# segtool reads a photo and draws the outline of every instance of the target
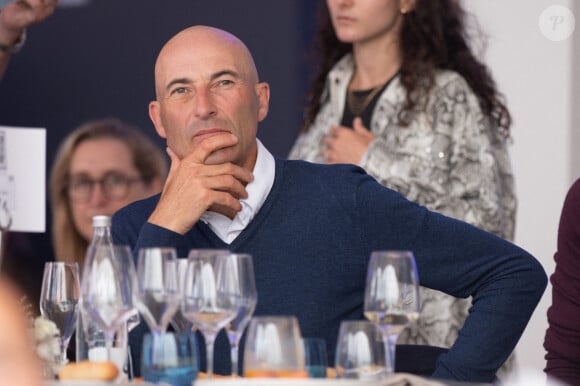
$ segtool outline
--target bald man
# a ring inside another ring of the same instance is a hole
[[[150,103],[149,113],[159,135],[166,139],[171,166],[165,186],[161,194],[120,209],[113,218],[113,236],[115,243],[129,244],[137,255],[139,248],[154,246],[176,247],[179,256],[186,256],[192,248],[224,248],[253,255],[258,301],[255,315],[293,315],[298,318],[303,337],[323,337],[328,344],[329,362],[332,367],[339,325],[342,320],[362,319],[366,272],[370,253],[376,250],[410,250],[414,253],[422,285],[460,297],[474,296],[471,312],[453,347],[439,358],[433,377],[478,382],[489,382],[515,346],[546,286],[546,274],[537,260],[517,246],[465,223],[431,212],[378,183],[361,169],[352,165],[318,165],[300,161],[276,160],[256,137],[258,124],[267,116],[270,93],[269,86],[259,80],[254,62],[246,46],[232,34],[212,27],[194,26],[181,31],[162,47],[155,66],[156,100]],[[228,374],[230,370],[229,349],[226,336],[222,333],[215,342],[215,373]],[[132,332],[132,350],[139,359],[142,335],[148,327],[142,325]],[[205,371],[205,357],[200,360]]]
[[[29,328],[30,322],[24,313],[23,307],[19,302],[20,294],[10,282],[0,277],[0,386],[38,386],[42,384],[40,363],[36,354],[36,344]]]

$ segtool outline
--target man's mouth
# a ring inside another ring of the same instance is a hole
[[[229,131],[223,129],[217,128],[213,128],[209,129],[202,129],[196,132],[194,136],[195,140],[202,140],[216,135],[225,134],[229,133]]]

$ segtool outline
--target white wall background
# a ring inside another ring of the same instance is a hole
[[[464,5],[474,15],[487,38],[487,46],[482,56],[489,66],[500,89],[504,94],[513,117],[512,135],[514,140],[511,150],[512,163],[515,174],[519,205],[516,226],[516,243],[528,250],[541,261],[549,276],[554,270],[553,255],[555,251],[557,230],[561,207],[567,190],[576,177],[580,177],[580,111],[573,109],[580,104],[580,81],[576,68],[580,62],[580,52],[573,47],[580,47],[580,7],[575,5],[573,0],[464,0]],[[516,350],[520,372],[541,372],[545,364],[543,342],[547,324],[546,313],[551,301],[551,286],[549,286],[533,316]],[[550,5],[563,5],[572,11],[576,20],[576,27],[572,36],[563,41],[554,42],[546,38],[539,29],[539,18],[543,10]]]

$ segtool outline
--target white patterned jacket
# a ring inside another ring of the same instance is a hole
[[[416,113],[407,128],[399,126],[397,115],[406,99],[406,93],[397,75],[382,93],[373,111],[370,130],[377,137],[369,146],[359,165],[382,184],[400,192],[409,199],[448,216],[463,220],[509,240],[513,240],[516,209],[514,186],[506,140],[500,137],[480,108],[477,98],[464,79],[457,73],[450,71],[438,71],[425,109]],[[307,132],[300,135],[290,152],[289,158],[325,163],[321,150],[321,141],[330,126],[339,124],[343,113],[348,84],[354,70],[352,56],[349,54],[340,60],[328,75],[326,87],[322,97],[323,103],[315,120]]]

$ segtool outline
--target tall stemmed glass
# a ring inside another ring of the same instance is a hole
[[[80,287],[78,263],[52,262],[46,262],[44,269],[40,302],[40,310],[42,315],[46,318],[54,322],[59,329],[61,334],[61,355],[60,360],[63,365],[67,362],[67,358],[66,354],[68,345],[76,326],[78,315],[78,305],[80,294]]]
[[[206,250],[192,250],[189,255],[186,276],[182,293],[182,301],[181,306],[184,316],[198,327],[203,334],[205,339],[207,356],[206,365],[208,378],[212,378],[213,370],[213,352],[215,339],[219,331],[224,327],[237,315],[239,294],[235,290],[227,287],[225,271],[227,267],[226,260],[230,251],[204,249]]]
[[[107,358],[111,360],[111,349],[114,339],[116,330],[123,326],[134,313],[135,306],[133,296],[136,284],[136,273],[130,248],[126,246],[107,246],[103,245],[96,248],[85,264],[82,281],[81,290],[83,314],[83,322],[85,317],[96,322],[104,332],[107,348]]]
[[[225,286],[235,292],[239,292],[239,304],[236,315],[226,327],[227,332],[230,344],[231,354],[232,376],[238,376],[238,360],[239,356],[238,351],[240,339],[255,310],[257,302],[257,295],[252,258],[250,254],[232,254],[226,258],[227,268],[225,272],[227,278]]]
[[[194,331],[195,327],[191,321],[190,321],[183,315],[181,307],[178,307],[170,323],[174,330],[181,333],[191,333]],[[180,290],[180,299],[182,295],[183,285],[185,281],[185,275],[187,270],[187,266],[188,258],[178,258],[176,261],[177,267],[179,288]]]
[[[408,323],[418,319],[420,307],[419,288],[419,279],[413,253],[409,251],[376,251],[371,254],[368,268],[365,293],[364,311],[365,317],[378,326],[382,333],[387,361],[387,372],[392,373],[395,367],[395,346],[398,336]]]
[[[137,269],[137,288],[136,295],[137,308],[150,328],[153,334],[153,338],[160,335],[165,332],[169,324],[179,305],[179,286],[178,279],[176,249],[167,247],[157,247],[153,248],[143,248],[139,251]]]

